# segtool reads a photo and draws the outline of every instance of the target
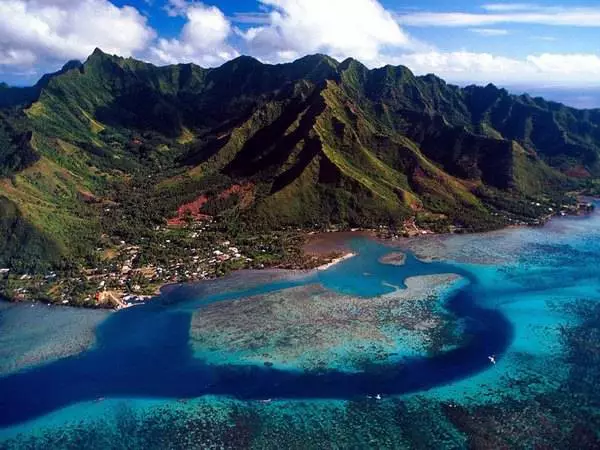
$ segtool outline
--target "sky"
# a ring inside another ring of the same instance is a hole
[[[463,84],[492,82],[499,85],[530,89],[588,92],[600,87],[600,1],[550,0],[529,3],[467,0],[169,0],[0,0],[0,79],[14,85],[32,84],[44,73],[56,70],[69,59],[84,60],[96,46],[109,53],[135,57],[158,65],[193,62],[205,67],[213,67],[242,54],[250,55],[269,63],[287,62],[307,54],[325,53],[339,60],[352,56],[372,68],[388,64],[405,65],[418,74],[434,73],[453,83]]]

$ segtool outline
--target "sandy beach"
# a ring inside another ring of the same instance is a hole
[[[349,252],[337,258],[335,258],[331,261],[330,262],[317,267],[316,270],[321,271],[326,270],[339,263],[343,261],[353,257],[356,256],[356,253]]]

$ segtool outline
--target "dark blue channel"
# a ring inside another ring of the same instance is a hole
[[[480,307],[476,300],[477,281],[470,273],[458,267],[441,262],[423,263],[409,253],[405,266],[383,265],[378,259],[391,250],[371,241],[361,240],[352,243],[360,255],[322,272],[296,281],[276,282],[233,293],[208,296],[198,299],[185,294],[185,288],[176,289],[144,305],[121,311],[112,315],[97,329],[97,345],[88,351],[0,378],[0,428],[31,419],[78,402],[108,397],[190,398],[206,395],[226,395],[246,399],[286,398],[290,399],[323,398],[349,399],[368,394],[402,394],[425,390],[468,377],[489,367],[488,355],[500,357],[509,346],[513,336],[512,324],[499,312]],[[466,323],[464,345],[432,357],[414,357],[395,364],[379,365],[372,370],[356,373],[331,370],[316,372],[291,371],[253,365],[242,366],[208,364],[194,357],[189,341],[190,322],[195,306],[218,301],[318,282],[335,291],[367,297],[381,295],[394,289],[388,285],[403,287],[406,277],[441,273],[457,273],[470,281],[458,290],[447,301],[446,308]]]

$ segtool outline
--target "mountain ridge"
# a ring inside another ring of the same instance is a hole
[[[26,97],[18,107],[13,100],[21,98],[0,87],[0,142],[5,143],[0,154],[2,212],[7,240],[0,265],[25,268],[29,265],[18,254],[40,254],[33,266],[55,266],[60,260],[79,265],[90,259],[90,248],[101,245],[105,235],[136,241],[177,214],[181,206],[205,196],[201,212],[214,217],[226,230],[261,230],[332,225],[374,227],[383,225],[401,229],[404,221],[415,219],[424,226],[442,231],[456,226],[469,230],[489,229],[516,222],[533,222],[564,201],[563,194],[589,184],[600,174],[600,110],[578,110],[541,99],[514,95],[493,85],[459,88],[431,74],[417,77],[405,66],[386,66],[372,70],[351,58],[339,62],[325,55],[309,55],[291,63],[268,65],[245,55],[208,70],[190,63],[158,67],[132,58],[123,58],[96,50],[83,63],[69,62],[59,71],[39,80],[36,97]],[[144,199],[126,199],[142,186],[149,181],[153,182]],[[31,241],[14,230],[21,223],[27,223]]]

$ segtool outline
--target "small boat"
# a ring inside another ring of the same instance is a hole
[[[265,399],[259,401],[262,403],[269,403],[273,400],[270,398],[269,399]]]
[[[495,365],[496,364],[496,360],[494,355],[490,355],[492,356],[488,356],[488,360],[489,359],[491,363]]]
[[[382,398],[380,394],[378,394],[374,397],[376,398],[374,399],[381,400],[381,398]]]

